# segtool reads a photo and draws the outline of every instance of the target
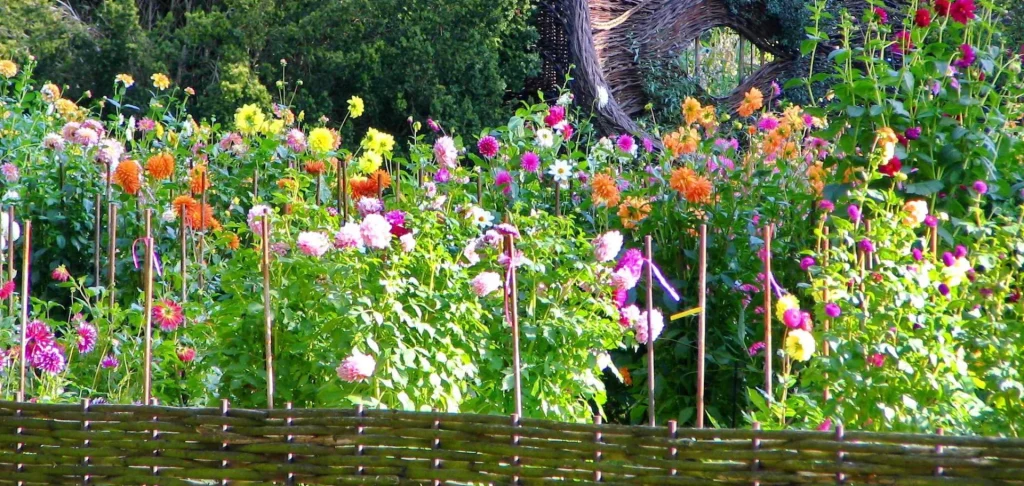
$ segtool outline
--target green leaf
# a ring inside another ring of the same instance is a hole
[[[944,185],[940,180],[932,180],[930,181],[920,182],[908,184],[905,189],[905,192],[909,194],[914,194],[922,196],[928,196],[937,193],[943,189]]]

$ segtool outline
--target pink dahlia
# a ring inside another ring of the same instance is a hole
[[[635,140],[632,136],[627,134],[623,134],[617,138],[616,143],[617,148],[621,151],[628,154],[635,154],[636,148]]]
[[[349,222],[342,226],[340,230],[335,233],[335,240],[334,244],[337,249],[345,249],[349,248],[362,249],[364,245],[359,225],[353,222]]]
[[[402,249],[402,251],[407,253],[411,252],[415,249],[416,241],[412,233],[407,233],[398,238]]]
[[[319,232],[302,232],[297,236],[296,245],[304,254],[318,258],[324,255],[331,247],[331,243],[327,236]]]
[[[786,310],[783,316],[783,320],[785,325],[790,328],[793,329],[801,328],[802,320],[802,315],[800,309],[796,308],[791,308]]]
[[[454,169],[457,165],[458,151],[452,138],[448,136],[445,136],[440,138],[435,142],[433,150],[437,162],[443,167]]]
[[[374,249],[384,249],[388,247],[392,238],[391,230],[392,226],[384,217],[379,214],[368,214],[360,225],[360,231],[364,244],[368,247]]]
[[[404,211],[400,210],[393,210],[388,212],[384,215],[389,224],[400,226],[404,226],[406,221],[405,220],[406,215]]]
[[[495,177],[495,186],[496,186],[502,189],[503,194],[507,195],[511,194],[512,190],[512,176],[508,171],[504,170],[499,170]]]
[[[522,155],[521,160],[521,167],[525,172],[534,173],[538,170],[540,163],[540,159],[538,155],[533,152],[527,152]]]
[[[868,362],[871,366],[876,367],[883,367],[885,363],[886,358],[884,354],[878,353],[874,353],[868,358]]]
[[[96,145],[99,140],[99,135],[93,130],[89,128],[83,127],[75,131],[73,141],[78,144],[86,147]]]
[[[66,365],[66,359],[61,349],[52,343],[44,346],[39,346],[35,348],[29,357],[29,361],[32,366],[50,375],[56,375],[63,371]]]
[[[61,133],[62,138],[66,140],[74,140],[75,134],[80,127],[81,129],[81,124],[77,122],[67,122],[62,128]]]
[[[646,343],[648,340],[648,313],[645,311],[640,314],[638,319],[633,324],[633,328],[636,338],[639,343]],[[662,313],[657,309],[652,309],[650,326],[652,341],[657,340],[664,327],[664,319]]]
[[[477,145],[477,147],[481,155],[489,159],[495,157],[498,153],[500,145],[497,139],[489,135],[480,139]]]
[[[880,24],[888,24],[888,12],[883,9],[879,7],[874,7],[873,11]]]
[[[356,205],[358,213],[363,217],[367,215],[381,213],[384,209],[384,204],[380,199],[367,197],[361,197]]]
[[[747,353],[751,356],[754,356],[760,352],[765,349],[766,345],[764,341],[759,341],[750,346]]]
[[[18,168],[13,164],[9,163],[5,163],[2,165],[0,165],[0,172],[8,182],[16,182],[19,180],[20,176]]]
[[[88,119],[82,122],[82,127],[93,130],[101,139],[105,136],[106,132],[104,125],[99,121],[94,119]]]
[[[45,136],[42,141],[43,146],[48,149],[59,152],[64,150],[65,144],[65,139],[61,135],[54,133],[50,133]]]
[[[67,282],[71,277],[70,273],[64,265],[60,265],[52,271],[51,276],[52,279],[59,282]]]
[[[143,132],[149,132],[155,129],[156,125],[155,120],[145,117],[136,121],[136,129],[137,129]]]
[[[769,115],[765,115],[759,120],[758,125],[758,129],[762,131],[771,131],[777,129],[779,125],[778,119],[773,116]]]
[[[100,366],[103,368],[115,368],[119,365],[119,361],[116,356],[112,354],[107,354],[101,361]]]
[[[78,351],[83,354],[87,354],[93,350],[98,339],[98,332],[95,326],[86,322],[81,322],[76,329],[77,336],[76,343]]]
[[[949,10],[949,14],[957,23],[965,24],[975,18],[975,14],[976,6],[973,0],[955,0]]]
[[[11,297],[15,289],[15,283],[12,281],[7,281],[0,289],[0,300],[5,300]]]
[[[184,316],[181,306],[177,303],[169,299],[165,299],[158,302],[153,306],[152,313],[152,318],[161,329],[166,332],[173,332],[184,323]]]
[[[262,236],[263,228],[262,221],[263,223],[263,216],[270,216],[273,214],[273,210],[269,206],[260,204],[254,206],[248,211],[247,220],[248,225],[251,231],[258,236]]]
[[[479,297],[483,297],[487,295],[501,287],[501,276],[494,272],[483,272],[473,279],[471,281],[471,290]]]
[[[909,32],[905,30],[901,30],[894,35],[894,43],[892,48],[894,52],[901,54],[908,51],[912,50],[914,46]]]
[[[931,16],[930,11],[924,8],[921,8],[916,11],[914,21],[916,26],[923,28],[928,27],[931,23]]]
[[[640,317],[641,313],[635,304],[619,308],[620,313],[619,324],[624,328],[630,328],[630,330]]]
[[[186,347],[177,350],[176,354],[180,361],[184,363],[190,363],[195,359],[196,353],[195,349],[190,347]]]
[[[623,242],[623,236],[617,231],[611,231],[598,236],[593,242],[595,259],[599,262],[607,262],[613,260],[618,254],[621,249]]]
[[[372,376],[376,365],[375,360],[370,356],[356,353],[347,357],[342,361],[337,369],[337,374],[341,380],[352,383],[365,380]]]
[[[549,127],[554,127],[559,124],[565,120],[565,107],[556,105],[549,108],[548,115],[544,119],[544,123]]]
[[[300,153],[304,152],[307,147],[307,138],[301,130],[293,128],[287,132],[286,139],[286,144],[293,152]]]

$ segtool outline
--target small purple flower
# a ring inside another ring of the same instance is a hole
[[[792,308],[785,311],[783,317],[783,321],[785,325],[791,329],[796,329],[801,327],[803,320],[802,315],[800,309],[796,308]]]
[[[385,220],[393,226],[405,226],[405,212],[401,210],[393,210],[385,213]]]
[[[979,290],[979,292],[982,297],[987,299],[993,295],[993,290],[989,288],[983,288]]]
[[[972,188],[974,191],[980,195],[986,194],[988,191],[988,187],[986,181],[978,180],[973,183]]]
[[[943,264],[947,267],[952,267],[955,263],[955,258],[953,254],[949,252],[944,252],[942,258]]]
[[[540,159],[538,155],[533,152],[527,152],[522,155],[521,160],[521,169],[527,172],[533,173],[537,171],[539,167],[540,163]]]
[[[646,137],[644,137],[642,141],[642,142],[645,152],[650,153],[654,152],[654,146],[652,140]]]
[[[930,214],[925,217],[924,222],[925,225],[931,228],[933,228],[937,227],[938,221],[937,217],[933,215]]]
[[[867,238],[863,238],[858,244],[858,246],[863,253],[869,254],[874,253],[875,249],[873,242]]]
[[[434,177],[435,182],[442,183],[447,183],[451,179],[451,175],[447,168],[443,166],[439,168]]]
[[[81,322],[76,330],[77,334],[77,338],[76,343],[78,351],[83,354],[86,354],[93,350],[98,339],[98,333],[96,328],[92,324],[85,322]]]
[[[111,354],[107,354],[102,360],[100,364],[102,368],[116,368],[119,364],[119,362],[115,355]]]
[[[748,354],[752,357],[756,355],[763,350],[766,346],[764,342],[755,342],[748,350]]]
[[[502,223],[495,226],[495,230],[502,235],[509,235],[514,237],[518,239],[521,235],[518,229],[514,225],[507,223]]]
[[[957,258],[963,258],[967,256],[968,255],[968,251],[966,247],[962,245],[957,245],[954,251],[954,256]]]
[[[441,128],[440,125],[435,122],[432,118],[428,118],[427,120],[427,124],[430,129],[434,132],[440,132]]]
[[[807,271],[817,263],[814,258],[810,256],[806,256],[801,259],[800,263],[800,267],[802,271]]]
[[[495,157],[498,153],[500,146],[499,141],[494,137],[489,135],[479,139],[477,147],[481,155],[488,159]]]
[[[861,210],[858,205],[852,204],[848,206],[847,213],[850,219],[855,222],[859,222],[861,218],[862,214]]]
[[[912,256],[915,261],[922,261],[923,259],[923,253],[921,249],[915,247],[915,248],[912,249]]]
[[[829,200],[821,200],[818,205],[819,209],[824,212],[830,212],[834,211],[835,207],[834,203]]]
[[[825,305],[825,313],[828,317],[833,318],[839,317],[841,313],[841,309],[840,306],[834,303],[830,302]]]
[[[774,117],[770,115],[764,115],[758,123],[758,129],[762,131],[771,131],[776,129],[779,125],[779,121]]]
[[[976,54],[972,46],[968,44],[962,44],[960,47],[961,57],[953,62],[953,65],[962,69],[966,69],[973,65],[976,60]]]
[[[912,127],[905,130],[905,135],[908,140],[918,140],[922,133],[922,129],[919,127]]]
[[[772,81],[771,86],[772,96],[775,97],[779,96],[781,93],[781,89],[779,85],[776,81]]]
[[[629,154],[634,154],[636,149],[635,141],[633,137],[627,134],[623,134],[617,138],[616,144],[618,149],[622,152]]]
[[[950,292],[950,289],[948,285],[944,283],[940,283],[938,286],[938,290],[940,294],[944,296],[948,296]]]

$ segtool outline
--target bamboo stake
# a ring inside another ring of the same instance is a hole
[[[338,167],[336,173],[336,185],[337,193],[336,195],[337,201],[336,209],[341,212],[343,202],[342,200],[344,196],[343,171],[343,166],[345,162],[339,159],[338,162]],[[342,221],[344,224],[344,218],[348,215],[344,215]]]
[[[771,285],[772,276],[771,269],[771,244],[773,229],[773,225],[769,224],[763,228],[765,247],[764,270],[764,302],[763,306],[764,316],[764,340],[765,346],[764,363],[764,390],[770,402],[772,399],[772,330],[771,326],[772,322],[772,298],[771,294],[772,290]]]
[[[394,167],[395,174],[393,178],[394,182],[394,189],[396,201],[401,201],[401,179],[402,173],[401,168],[401,164],[396,163]]]
[[[382,176],[381,174],[377,174],[376,179],[376,196],[378,200],[382,200],[383,187],[382,186]]]
[[[7,236],[6,240],[8,253],[7,257],[9,270],[12,282],[13,281],[15,272],[15,265],[14,234],[14,228],[15,224],[14,215],[15,213],[13,205],[8,207],[8,221]],[[8,303],[9,309],[9,315],[14,315],[14,299],[10,299]]]
[[[347,157],[346,160],[341,163],[341,182],[340,180],[341,191],[339,195],[339,199],[341,202],[343,214],[343,221],[347,222],[349,212],[348,208],[347,181],[347,167],[349,160]]]
[[[21,400],[25,400],[26,380],[26,362],[27,328],[29,316],[28,312],[29,306],[29,272],[31,252],[31,220],[26,220],[23,247],[23,256],[21,276],[21,311],[20,316],[21,320],[20,349],[20,374],[19,395]],[[8,246],[13,249],[12,233],[8,233]],[[15,300],[12,297],[11,302]]]
[[[265,338],[265,352],[267,383],[267,397],[268,409],[274,409],[274,385],[275,381],[273,365],[272,334],[273,330],[272,323],[272,316],[270,296],[270,248],[269,250],[270,220],[269,215],[264,214],[262,228],[262,261],[263,283],[264,316]]]
[[[152,354],[152,321],[153,299],[153,254],[155,246],[152,234],[152,209],[145,209],[145,233],[144,244],[145,250],[143,275],[144,279],[145,304],[144,311],[145,335],[144,376],[143,391],[143,403],[150,404],[152,399],[151,390]]]
[[[829,227],[825,226],[823,229],[824,238],[822,246],[822,266],[827,268],[829,259],[830,242],[828,238],[829,234]],[[827,335],[830,330],[832,319],[826,315],[823,325],[823,332]],[[828,357],[830,353],[830,346],[827,339],[823,339],[823,356]],[[825,384],[823,396],[826,401],[830,399],[830,387]],[[829,303],[829,294],[827,286],[823,291],[823,302]],[[825,372],[825,382],[828,383],[828,374]]]
[[[700,227],[699,258],[699,287],[698,304],[699,308],[698,321],[698,350],[697,373],[697,428],[703,428],[704,424],[705,404],[704,405],[705,393],[706,312],[706,275],[707,269],[706,260],[707,238],[707,225],[703,223]]]
[[[321,181],[321,174],[317,173],[316,177],[315,194],[314,202],[316,206],[320,205]]]
[[[515,414],[521,417],[522,409],[521,367],[520,356],[520,333],[518,319],[518,294],[516,272],[514,256],[515,250],[514,236],[506,234],[505,241],[506,250],[509,261],[507,287],[504,293],[508,311],[508,318],[512,327],[513,349],[513,363]]]
[[[653,305],[653,289],[654,283],[653,279],[652,238],[649,234],[645,238],[646,277],[647,284],[646,295],[647,327],[647,357],[648,379],[648,412],[649,426],[656,426],[655,403],[654,342],[652,327]]]
[[[205,237],[207,230],[206,210],[208,206],[208,186],[207,171],[204,170],[202,174],[202,186],[203,190],[200,214],[200,220],[199,251],[200,270],[199,277],[199,285],[200,289],[205,288],[205,272],[206,268],[205,255]]]
[[[187,282],[187,226],[185,223],[185,216],[183,213],[181,217],[180,234],[180,252],[181,260],[180,264],[181,282],[181,299],[182,303],[187,302],[187,291],[188,287]]]
[[[101,236],[102,214],[101,206],[102,204],[102,194],[97,194],[95,199],[94,236],[94,276],[93,285],[98,287],[100,285],[101,271]]]
[[[113,203],[109,203],[108,214],[108,283],[107,289],[109,297],[109,305],[108,309],[112,314],[115,301],[115,283],[116,261],[116,244],[117,222],[117,206]]]

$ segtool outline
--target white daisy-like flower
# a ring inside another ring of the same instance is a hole
[[[554,180],[559,183],[568,181],[572,174],[572,166],[567,160],[556,160],[549,170],[548,173],[553,176]]]
[[[535,136],[535,140],[538,146],[545,148],[551,148],[554,144],[554,134],[552,130],[547,128],[542,128],[537,130]]]
[[[609,94],[607,90],[604,86],[599,86],[597,90],[597,100],[599,109],[603,109],[607,104],[609,100]]]
[[[486,227],[491,225],[494,219],[494,215],[480,207],[473,206],[469,212],[469,216],[474,224],[480,227]]]

